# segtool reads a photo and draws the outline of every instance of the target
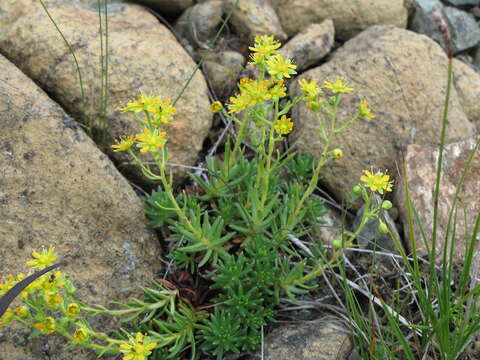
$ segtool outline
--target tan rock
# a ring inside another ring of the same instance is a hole
[[[409,145],[404,155],[408,179],[410,197],[424,227],[430,246],[432,235],[433,205],[437,163],[439,154],[438,149],[430,146]],[[478,138],[473,138],[460,142],[452,143],[446,146],[444,154],[443,172],[440,184],[440,193],[438,213],[437,242],[436,249],[440,255],[444,245],[449,215],[454,199],[457,185]],[[470,171],[465,178],[464,184],[460,192],[456,230],[455,259],[458,264],[462,264],[465,257],[466,242],[464,235],[471,236],[477,215],[480,211],[479,195],[480,191],[480,156],[477,152],[473,160]],[[395,202],[399,207],[400,217],[404,225],[408,223],[408,214],[406,206],[404,187],[404,176],[399,179],[395,195]],[[418,226],[416,228],[417,247],[420,253],[427,253],[421,237]],[[407,233],[406,243],[411,247]]]
[[[301,71],[317,62],[329,53],[334,43],[334,30],[333,22],[329,19],[319,24],[312,24],[308,26],[285,44],[278,52],[286,59],[290,59],[297,67],[296,71]]]
[[[393,177],[397,174],[395,161],[402,148],[409,143],[426,144],[435,144],[438,140],[446,84],[447,58],[440,46],[425,36],[391,26],[377,26],[369,29],[347,43],[333,55],[328,63],[303,73],[292,86],[292,94],[300,95],[298,81],[304,78],[313,79],[320,83],[326,80],[333,80],[337,77],[343,77],[356,91],[352,94],[344,94],[339,110],[339,123],[349,120],[356,112],[360,99],[366,98],[373,107],[376,118],[370,120],[360,119],[346,132],[335,137],[332,147],[342,147],[345,157],[329,163],[324,169],[322,174],[324,182],[337,198],[343,200],[345,195],[354,185],[358,183],[364,169],[387,170]],[[319,154],[323,147],[316,131],[318,125],[313,114],[302,102],[293,109],[292,119],[296,122],[293,137],[298,140],[298,149],[314,155]],[[457,93],[453,88],[451,99],[449,120],[450,126],[448,134],[449,141],[470,137],[475,131],[474,126],[467,118],[459,101]]]
[[[276,13],[269,0],[238,0],[236,9],[234,11],[230,20],[239,35],[247,37],[251,40],[257,35],[273,35],[278,40],[283,41],[287,38],[287,34],[284,31]],[[224,0],[225,6],[225,10],[228,12],[235,4],[237,0]]]
[[[70,4],[63,0],[53,0],[47,1],[52,16],[74,48],[81,69],[88,105],[86,109],[82,108],[80,87],[74,63],[68,49],[37,1],[17,0],[14,7],[4,1],[0,2],[0,50],[25,73],[41,86],[77,120],[82,121],[87,125],[93,124],[98,132],[104,126],[99,113],[101,87],[99,57],[101,52],[98,29],[98,12]],[[109,13],[109,63],[107,125],[105,150],[117,162],[131,162],[126,153],[112,153],[109,146],[120,135],[138,133],[140,129],[132,114],[120,113],[117,108],[140,93],[160,95],[165,98],[175,99],[190,76],[195,64],[167,28],[160,24],[156,18],[141,6],[128,4],[117,6],[116,11]],[[201,71],[197,73],[176,105],[178,111],[173,122],[166,127],[168,133],[171,162],[189,165],[194,164],[211,125],[207,87]],[[122,167],[136,178],[143,177],[137,167],[131,165]],[[20,13],[24,15],[15,17]]]
[[[266,337],[265,346],[265,360],[272,360],[346,360],[351,350],[351,341],[346,332],[341,332],[335,327],[331,325],[323,323],[312,322],[295,324],[280,327],[274,330]]]
[[[322,223],[317,227],[319,238],[322,242],[322,244],[329,245],[331,246],[333,241],[341,237],[342,233],[346,230],[346,225],[345,218],[339,210],[331,206],[326,204],[326,214],[321,217],[320,220]]]
[[[299,32],[311,23],[320,23],[327,19],[332,19],[334,23],[336,37],[341,40],[347,40],[371,26],[389,24],[397,26],[401,28],[405,28],[407,23],[408,12],[403,0],[362,0],[356,1],[346,0],[342,1],[336,0],[271,0],[277,12],[281,24],[288,35],[292,36]]]
[[[175,30],[177,34],[183,38],[187,39],[192,46],[196,47],[209,48],[209,41],[213,40],[217,30],[218,25],[221,24],[223,12],[223,2],[220,0],[212,0],[197,4],[187,9],[175,23]]]
[[[62,260],[68,261],[68,265],[63,268],[78,288],[78,297],[85,301],[106,305],[113,300],[125,301],[133,295],[139,296],[139,286],[146,285],[159,268],[160,247],[155,234],[148,229],[142,202],[112,163],[95,145],[66,113],[18,69],[0,55],[0,128],[2,135],[0,146],[0,235],[2,242],[0,249],[0,274],[27,272],[25,262],[30,259],[31,251],[55,246]],[[28,341],[29,331],[8,327],[0,329],[0,358],[7,360],[44,360],[41,349],[47,338],[43,337],[33,341]],[[84,353],[66,351],[63,343],[54,337],[50,342],[52,358],[56,360],[87,359]]]
[[[240,53],[233,51],[223,51],[225,52],[215,53],[206,56],[203,65],[203,70],[216,96],[222,99],[227,99],[228,97],[236,87],[237,81],[242,70],[245,59]]]
[[[475,125],[478,133],[480,130],[480,74],[473,69],[468,65],[461,61],[454,59],[453,62],[454,80],[454,84],[458,94],[460,102],[463,107],[464,111],[471,122],[472,121]]]

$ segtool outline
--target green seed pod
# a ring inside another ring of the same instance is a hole
[[[385,200],[384,202],[383,200],[382,206],[381,204],[382,209],[386,210],[390,210],[391,209],[393,205],[392,204],[389,200]]]
[[[342,244],[342,239],[340,238],[338,238],[334,240],[333,239],[332,244],[333,248],[339,249],[343,247]]]
[[[384,223],[380,221],[379,223],[378,230],[380,233],[384,234],[388,234],[389,232],[388,226]]]
[[[357,195],[355,196],[359,196],[361,195],[363,190],[362,187],[363,186],[357,185],[355,186],[354,186],[352,190],[353,194]]]

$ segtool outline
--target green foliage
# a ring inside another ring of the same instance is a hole
[[[240,344],[245,343],[244,332],[242,329],[243,325],[239,318],[232,313],[217,307],[201,328],[201,337],[204,341],[203,349],[210,351],[219,360],[223,359],[225,353],[233,353],[238,354],[241,350]]]

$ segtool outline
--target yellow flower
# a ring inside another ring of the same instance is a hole
[[[170,105],[171,104],[171,100],[169,99],[165,99],[164,102],[157,106],[153,112],[154,113],[153,122],[158,124],[158,123],[162,124],[169,123],[173,120],[173,116],[176,112],[176,108]]]
[[[269,85],[270,81],[266,80],[257,81],[252,79],[242,79],[239,85],[243,96],[245,96],[247,105],[254,105],[260,102],[271,99],[271,96],[268,90]]]
[[[12,321],[14,317],[14,312],[11,310],[9,309],[8,308],[0,319],[0,327],[5,326],[8,324]]]
[[[255,43],[254,47],[248,47],[254,53],[250,55],[253,64],[262,64],[271,56],[275,54],[277,49],[281,46],[281,43],[275,40],[273,36],[264,35],[260,36],[255,36]]]
[[[388,192],[392,191],[392,185],[393,181],[390,181],[390,176],[381,172],[377,172],[376,174],[372,174],[369,170],[364,170],[364,174],[367,176],[361,176],[360,180],[366,184],[365,186],[369,187],[372,192],[376,191],[380,194],[383,194],[383,191],[388,191]]]
[[[30,292],[31,292],[34,290],[32,286],[32,284],[31,284],[20,293],[20,297],[25,298],[27,298]],[[22,273],[18,273],[16,277],[17,281],[16,283],[17,283],[25,279],[26,277],[26,275]]]
[[[353,88],[349,88],[341,78],[337,78],[333,83],[328,81],[324,81],[324,83],[325,87],[330,89],[334,94],[345,93],[350,92],[354,90]]]
[[[32,268],[41,270],[49,266],[53,265],[57,258],[57,254],[55,252],[55,247],[53,247],[48,250],[43,249],[41,254],[36,251],[32,251],[32,255],[35,259],[27,262],[27,265],[32,267]]]
[[[45,292],[44,296],[43,296],[45,303],[48,307],[55,308],[62,304],[64,299],[55,292],[47,291],[49,292]]]
[[[273,56],[268,60],[266,61],[268,72],[272,76],[280,79],[284,78],[290,78],[290,74],[296,74],[296,65],[293,65],[290,60],[286,60],[280,55],[278,54]]]
[[[332,157],[336,158],[339,159],[337,158],[342,158],[343,156],[343,151],[341,149],[338,148],[334,149],[331,153]]]
[[[157,346],[157,343],[152,341],[149,337],[145,336],[141,333],[137,333],[134,339],[132,338],[126,343],[122,343],[120,346],[120,350],[124,355],[123,360],[146,360],[151,353],[153,349]]]
[[[282,80],[275,80],[274,85],[269,89],[269,93],[272,98],[281,98],[286,96],[286,87],[284,87],[284,81]]]
[[[371,108],[367,101],[367,100],[363,99],[365,100],[361,100],[359,106],[359,115],[363,117],[369,119],[375,118],[375,113],[374,115],[371,111]]]
[[[246,109],[246,105],[247,106],[249,101],[248,97],[244,94],[238,94],[238,95],[234,97],[230,97],[230,100],[231,104],[228,104],[229,111],[227,112],[231,113],[235,113],[240,112]]]
[[[299,83],[301,90],[302,90],[307,101],[311,101],[315,99],[320,93],[321,95],[321,90],[316,81],[312,80],[310,82],[305,79],[301,79]]]
[[[27,306],[23,305],[24,306],[20,306],[14,309],[13,312],[18,316],[22,318],[28,317],[29,313],[29,309]]]
[[[9,274],[2,277],[2,281],[0,284],[0,295],[2,295],[8,292],[16,283],[15,278],[13,274]]]
[[[121,136],[120,141],[117,139],[115,140],[116,144],[110,146],[114,149],[115,152],[126,151],[130,149],[134,143],[136,137],[132,136]]]
[[[43,321],[38,323],[34,323],[34,327],[38,329],[43,333],[46,334],[50,334],[54,332],[56,328],[55,318],[51,317],[45,317]]]
[[[278,120],[274,126],[274,128],[277,132],[278,134],[283,135],[289,134],[292,131],[293,127],[293,123],[289,117],[288,119],[286,115],[282,115],[280,119]]]
[[[76,303],[71,303],[67,306],[66,311],[66,315],[69,317],[76,317],[80,312],[80,306]]]
[[[216,101],[215,102],[211,104],[210,110],[212,113],[216,113],[220,112],[223,108],[222,102]]]
[[[166,142],[166,132],[163,132],[156,129],[152,132],[146,128],[143,130],[143,134],[136,134],[137,147],[140,148],[140,152],[145,152],[149,151],[154,152],[158,151],[158,149],[164,146]]]
[[[87,330],[83,328],[78,328],[80,329],[76,329],[72,337],[75,342],[83,342],[87,340],[89,336],[89,334]]]
[[[49,291],[55,291],[57,288],[62,287],[65,285],[65,278],[62,272],[58,271],[55,272],[55,273],[49,276],[46,276],[41,278],[37,280],[39,282],[35,282],[31,285],[36,284],[34,285],[37,289],[41,289]]]
[[[140,95],[138,99],[130,102],[128,102],[127,106],[123,108],[120,108],[121,111],[126,112],[137,112],[146,111],[152,113],[156,111],[160,105],[160,96],[155,97],[151,97],[147,95]]]

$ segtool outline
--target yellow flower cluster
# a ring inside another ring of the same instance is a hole
[[[352,92],[354,89],[347,86],[343,79],[339,78],[337,78],[334,82],[324,81],[324,86],[329,89],[335,94],[345,93]]]
[[[35,269],[41,270],[49,266],[53,265],[56,260],[57,260],[57,256],[55,252],[55,247],[53,247],[48,250],[43,249],[41,253],[34,251],[32,253],[33,258],[34,256],[34,260],[27,261],[27,265],[30,266]]]
[[[237,113],[245,110],[248,106],[252,106],[269,100],[282,98],[286,96],[286,88],[282,79],[255,80],[248,78],[242,78],[238,85],[240,93],[235,96],[230,98],[230,104],[228,104],[228,113]]]
[[[143,111],[147,117],[145,123],[149,124],[143,129],[142,133],[132,136],[125,135],[115,140],[115,144],[111,146],[115,152],[129,151],[135,143],[140,152],[156,152],[167,143],[166,132],[160,130],[162,125],[172,121],[176,110],[171,104],[170,98],[162,102],[159,96],[155,97],[151,97],[146,95],[140,95],[137,100],[129,102],[126,107],[119,109],[124,112],[139,112]]]
[[[50,334],[54,332],[56,328],[56,322],[54,318],[52,317],[45,317],[42,321],[35,323],[34,327],[40,330],[41,333],[46,334]]]
[[[156,348],[157,343],[152,341],[149,337],[144,335],[138,332],[134,338],[130,338],[128,342],[122,343],[120,346],[120,350],[124,355],[123,360],[146,360],[152,352],[152,350]]]
[[[20,298],[25,299],[35,296],[48,308],[55,310],[61,309],[64,302],[63,298],[60,294],[60,289],[65,286],[66,282],[64,274],[59,270],[48,276],[44,276],[40,277],[27,286],[20,294]],[[40,270],[45,268],[54,264],[58,257],[53,246],[51,249],[44,249],[40,252],[36,251],[31,252],[33,259],[26,263],[34,270]],[[12,310],[7,310],[0,320],[0,326],[4,326],[14,320],[16,316],[23,319],[30,316],[29,306],[21,305]],[[0,296],[5,294],[13,288],[18,283],[26,278],[25,274],[20,273],[15,276],[12,274],[5,275],[0,282]],[[51,317],[45,317],[40,321],[33,325],[43,333],[49,334],[55,330],[55,320]],[[71,312],[76,310],[71,308],[72,304],[69,304],[70,310],[66,310]],[[77,315],[80,307],[76,304],[78,308]]]
[[[172,108],[170,99],[167,99],[162,102],[160,96],[152,97],[147,95],[141,94],[137,100],[128,102],[127,106],[120,109],[121,111],[126,112],[135,112],[135,113],[143,111],[146,115],[150,122],[155,123],[162,124],[171,122],[176,111],[176,110],[173,106]]]
[[[289,134],[292,130],[294,125],[290,118],[289,117],[288,119],[286,115],[282,115],[280,119],[274,124],[274,128],[276,132],[280,135],[284,135]]]
[[[316,111],[320,109],[323,102],[319,97],[321,95],[322,91],[318,85],[315,80],[307,81],[306,79],[302,79],[299,83],[300,88],[303,92],[307,107],[314,111]]]
[[[375,113],[374,115],[371,111],[371,108],[367,101],[367,100],[363,99],[365,100],[361,100],[359,106],[359,112],[360,116],[365,117],[363,118],[370,119],[375,118]]]
[[[309,81],[305,79],[301,79],[299,82],[300,89],[302,90],[304,99],[306,102],[306,106],[315,111],[319,110],[324,102],[319,96],[322,94],[322,90],[315,80]],[[348,86],[342,78],[337,78],[332,82],[328,81],[324,81],[324,87],[328,89],[336,95],[343,93],[352,92],[354,89]],[[366,99],[360,100],[358,112],[359,116],[369,119],[375,118],[376,117]]]
[[[255,42],[254,46],[249,48],[253,53],[249,56],[252,60],[251,64],[259,65],[261,66],[265,64],[265,63],[271,56],[276,54],[276,50],[281,46],[281,43],[275,40],[273,36],[264,35],[255,37]]]
[[[275,40],[273,36],[264,35],[262,36],[256,36],[254,46],[249,48],[253,53],[249,56],[252,60],[250,63],[258,66],[263,69],[266,69],[271,76],[280,80],[284,78],[289,78],[296,73],[296,65],[292,64],[290,60],[285,59],[276,51],[281,45],[281,43]]]

